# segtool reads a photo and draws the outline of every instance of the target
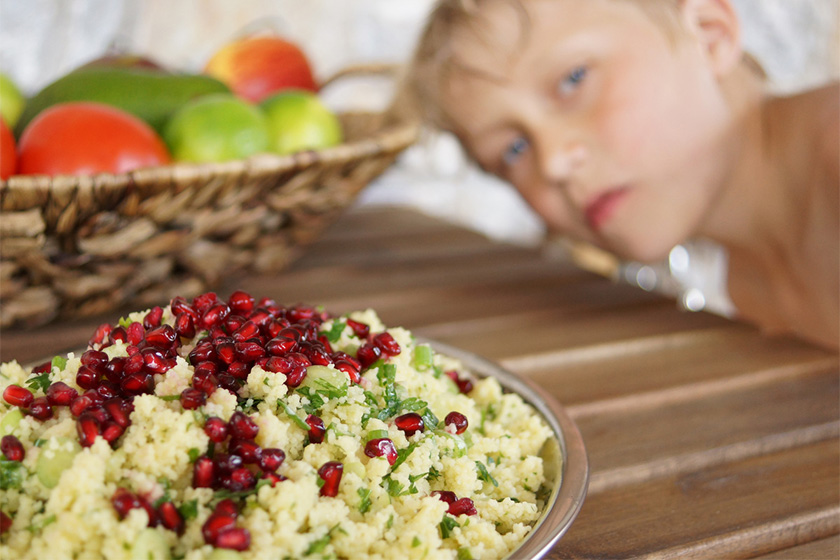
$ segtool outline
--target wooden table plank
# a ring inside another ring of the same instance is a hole
[[[625,486],[588,496],[577,520],[548,558],[629,558],[649,555],[659,558],[693,557],[716,558],[733,558],[746,557],[800,544],[835,534],[840,530],[840,491],[838,485],[840,450],[834,440],[735,461],[692,472]]]
[[[837,560],[840,556],[840,536],[835,536],[788,548],[775,552],[757,557],[756,558],[762,560]]]

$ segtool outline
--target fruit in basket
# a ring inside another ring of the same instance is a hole
[[[204,68],[204,73],[217,78],[228,85],[236,95],[254,102],[259,102],[272,94],[285,89],[294,88],[314,91],[318,90],[308,58],[302,50],[292,42],[276,36],[253,36],[240,39],[226,44],[213,55]]]
[[[14,137],[10,129],[6,124],[4,120],[0,118],[0,179],[4,180],[15,174],[17,166],[17,157]]]
[[[230,92],[229,88],[221,82],[209,76],[186,74],[175,74],[156,69],[137,67],[126,68],[103,66],[94,66],[75,70],[45,87],[28,101],[16,129],[19,134],[37,114],[45,109],[59,103],[74,101],[90,101],[108,104],[133,114],[146,122],[159,132],[173,113],[189,101],[207,94]]]
[[[14,129],[23,109],[25,102],[25,98],[20,90],[10,77],[3,73],[0,73],[0,116],[6,123],[10,129]]]
[[[339,144],[342,140],[342,127],[336,115],[326,107],[313,92],[302,90],[291,90],[278,93],[263,101],[261,107],[266,115],[269,128],[269,148],[276,153],[286,154],[308,149],[320,149]]]
[[[257,107],[231,94],[219,94],[204,97],[184,105],[171,119],[164,130],[164,137],[171,150],[174,159],[178,161],[205,162],[223,161],[243,158],[268,149],[268,129],[265,117]]]
[[[56,175],[60,174],[85,175],[103,172],[120,173],[139,168],[167,164],[171,159],[163,141],[149,125],[133,115],[114,107],[100,103],[82,102],[72,102],[55,105],[40,113],[24,130],[19,141],[18,172],[22,174],[37,174]]]
[[[128,53],[111,53],[92,60],[79,67],[78,70],[89,68],[142,68],[155,70],[163,72],[167,72],[166,68],[161,64],[154,60],[146,56]]]

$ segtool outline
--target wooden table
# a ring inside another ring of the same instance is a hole
[[[225,296],[237,287],[287,303],[318,303],[337,313],[373,306],[386,322],[488,357],[546,387],[566,408],[582,430],[592,468],[589,492],[578,519],[548,558],[706,557],[711,558],[761,557],[767,559],[840,558],[840,392],[838,356],[793,340],[764,338],[748,326],[703,313],[680,312],[672,301],[580,270],[549,252],[493,242],[482,236],[411,211],[366,208],[350,211],[290,269],[280,274],[232,280],[218,291]],[[118,311],[107,317],[54,325],[27,332],[4,332],[0,341],[0,359],[24,362],[83,345],[96,325],[120,317]]]

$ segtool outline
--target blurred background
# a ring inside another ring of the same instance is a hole
[[[237,36],[270,28],[298,43],[307,53],[321,80],[348,66],[368,62],[402,64],[408,59],[432,0],[0,0],[0,67],[29,95],[73,68],[112,49],[146,55],[176,70],[199,71],[216,49]],[[405,205],[465,225],[491,237],[520,244],[536,244],[544,240],[543,226],[509,186],[485,175],[467,162],[452,137],[431,131],[363,192],[357,204]],[[838,0],[733,0],[743,22],[745,46],[767,70],[773,91],[794,92],[838,77],[838,56]],[[597,255],[581,256],[589,267],[647,288],[676,293],[687,308],[708,308],[725,314],[729,308],[722,286],[726,258],[703,240],[676,248],[668,262],[655,266],[603,261]],[[393,90],[391,81],[380,78],[341,81],[324,92],[325,101],[334,108],[384,109]]]

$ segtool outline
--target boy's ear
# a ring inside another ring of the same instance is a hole
[[[714,72],[718,75],[726,74],[741,61],[743,54],[741,42],[741,32],[739,18],[730,0],[681,0],[681,15],[688,30],[697,41],[705,53]]]

